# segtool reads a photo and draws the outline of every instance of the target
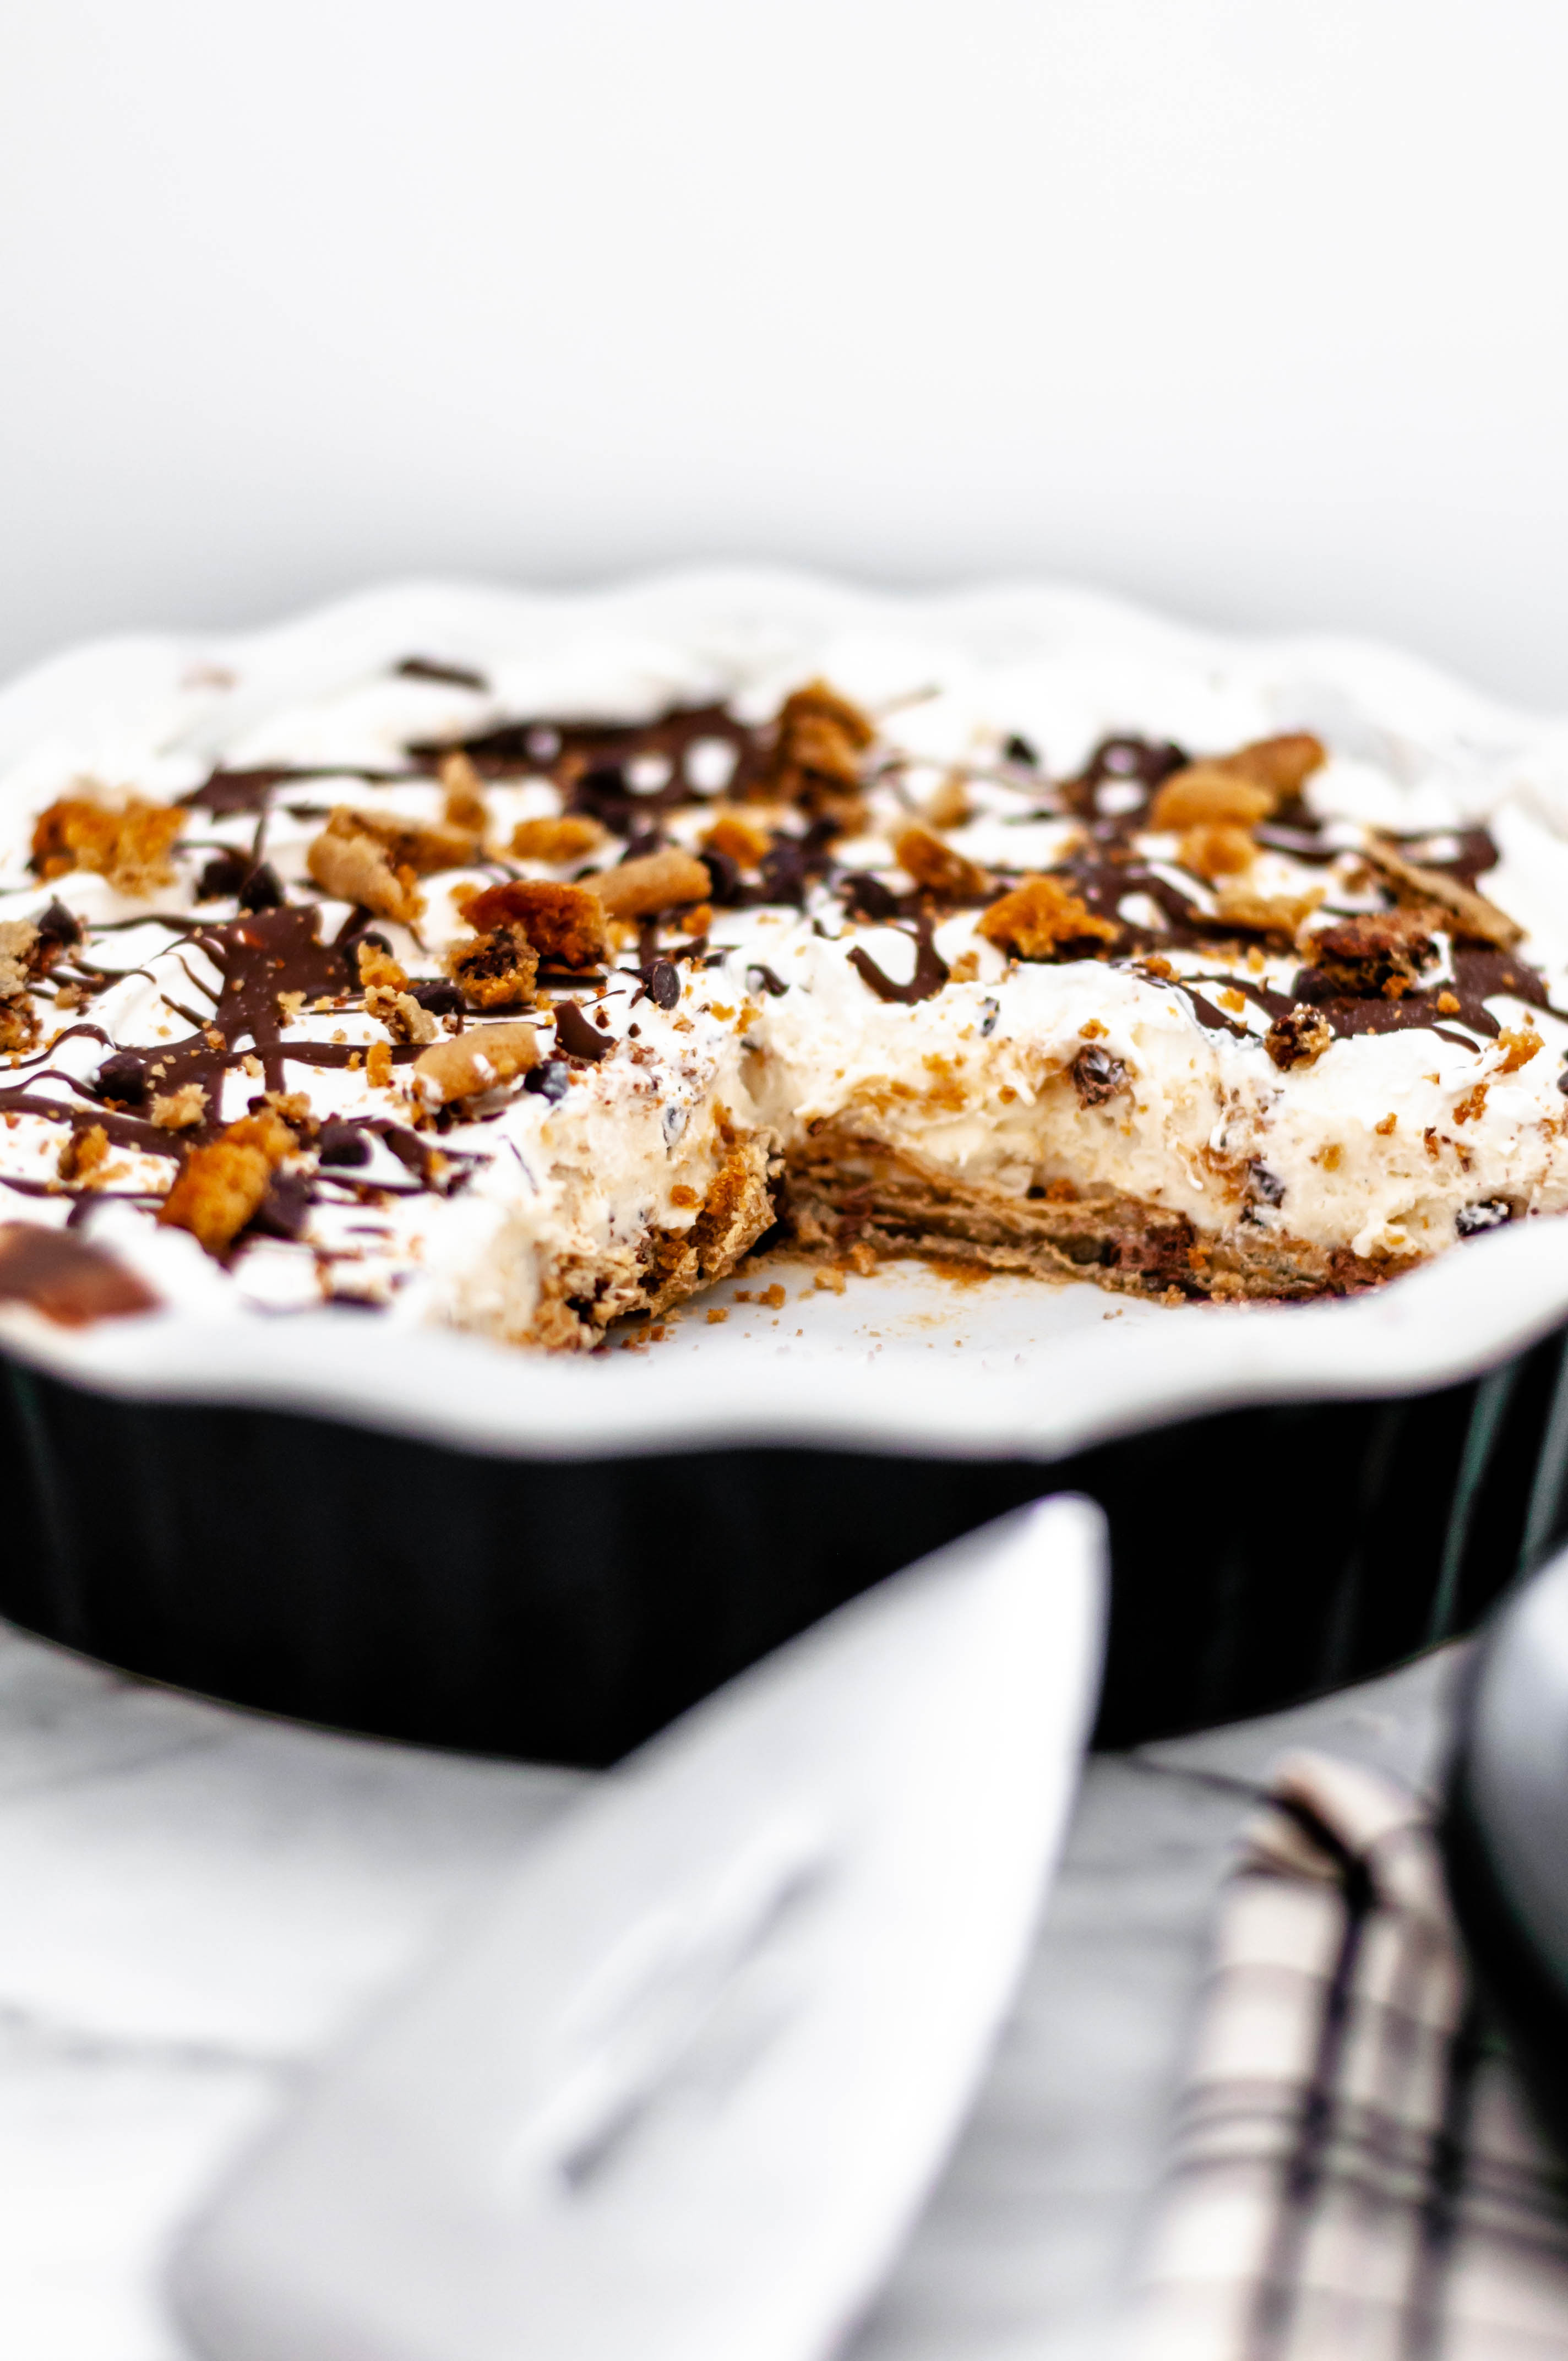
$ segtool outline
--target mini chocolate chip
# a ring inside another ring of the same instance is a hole
[[[451,980],[441,978],[424,982],[412,983],[408,988],[411,995],[420,1006],[435,1015],[455,1014],[464,1007],[463,995],[457,984]]]
[[[253,869],[238,890],[237,899],[241,907],[252,913],[280,906],[284,899],[282,885],[270,863],[261,862]]]
[[[138,1053],[121,1050],[110,1056],[98,1069],[93,1086],[97,1095],[104,1100],[113,1099],[127,1104],[139,1105],[145,1103],[148,1091],[148,1079],[145,1060]]]
[[[370,1160],[369,1142],[363,1128],[330,1118],[322,1124],[318,1142],[320,1159],[323,1165],[345,1166],[362,1166]]]
[[[761,990],[770,996],[783,996],[791,987],[779,977],[771,966],[762,963],[753,963],[746,969],[747,988],[751,991]]]
[[[667,1012],[676,1006],[681,997],[681,981],[677,968],[668,959],[659,958],[650,962],[642,972],[649,999],[661,1010]]]
[[[553,1060],[532,1067],[524,1076],[523,1090],[543,1094],[550,1103],[557,1103],[566,1095],[570,1082],[570,1069],[564,1060]]]
[[[1492,1199],[1475,1202],[1460,1208],[1455,1216],[1455,1229],[1457,1236],[1464,1238],[1507,1224],[1514,1219],[1514,1209],[1505,1199]]]
[[[248,1225],[253,1234],[289,1240],[297,1239],[304,1228],[312,1200],[311,1185],[307,1176],[280,1171],[273,1174],[265,1198]]]
[[[622,862],[647,857],[660,849],[663,841],[663,831],[656,825],[637,829],[628,839],[622,857]]]
[[[1038,753],[1031,742],[1020,733],[1012,733],[1005,741],[1003,751],[1005,759],[1010,762],[1037,769],[1039,762]]]
[[[389,1151],[424,1183],[427,1176],[427,1159],[425,1147],[419,1135],[407,1127],[392,1124],[379,1126],[380,1136]]]
[[[232,851],[216,853],[203,865],[196,887],[196,898],[201,901],[236,897],[245,883],[250,867],[248,857],[241,851]]]
[[[1255,1160],[1249,1166],[1252,1191],[1256,1200],[1270,1206],[1277,1206],[1282,1202],[1285,1193],[1284,1182],[1262,1162]]]

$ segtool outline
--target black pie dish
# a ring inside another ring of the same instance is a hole
[[[1374,1355],[1326,1400],[1306,1368],[1322,1312],[1273,1314],[1303,1366],[1299,1397],[1280,1378],[1204,1382],[1213,1315],[1200,1315],[1188,1400],[1105,1417],[1072,1448],[1061,1427],[980,1451],[954,1416],[952,1439],[817,1414],[617,1439],[482,1437],[470,1448],[435,1422],[346,1415],[320,1402],[233,1399],[234,1385],[134,1378],[71,1367],[73,1353],[9,1346],[0,1356],[0,1470],[8,1513],[0,1611],[34,1632],[137,1673],[256,1708],[408,1741],[578,1763],[609,1763],[734,1673],[855,1592],[1003,1510],[1047,1492],[1073,1489],[1101,1501],[1109,1518],[1113,1574],[1108,1658],[1096,1740],[1117,1746],[1264,1711],[1364,1677],[1466,1629],[1568,1530],[1568,1329],[1553,1325],[1475,1373],[1391,1383]],[[1441,1313],[1453,1280],[1434,1272],[1427,1290]],[[1351,1342],[1357,1306],[1327,1308]],[[1398,1349],[1420,1361],[1420,1321]]]

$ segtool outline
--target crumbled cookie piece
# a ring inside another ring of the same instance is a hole
[[[354,829],[378,841],[394,869],[409,868],[421,876],[467,864],[482,853],[482,844],[473,829],[445,822],[420,822],[396,816],[339,806],[331,818],[334,822],[342,816]]]
[[[487,1093],[532,1068],[540,1059],[536,1027],[525,1022],[514,1021],[469,1029],[460,1036],[443,1040],[423,1050],[411,1070],[415,1096],[431,1110]]]
[[[1299,896],[1267,896],[1228,884],[1220,887],[1216,906],[1218,918],[1243,934],[1254,934],[1272,938],[1282,945],[1291,944],[1322,899],[1321,889],[1315,888]]]
[[[1372,837],[1361,856],[1395,895],[1397,899],[1424,924],[1449,931],[1458,938],[1487,943],[1503,950],[1513,949],[1523,938],[1525,929],[1485,896],[1440,871],[1410,862],[1386,839]]]
[[[110,1147],[107,1132],[102,1123],[73,1128],[61,1147],[56,1164],[60,1179],[89,1187],[97,1185],[94,1176],[100,1174],[109,1156]]]
[[[984,910],[976,928],[988,941],[1025,961],[1048,961],[1091,953],[1095,944],[1114,940],[1119,931],[1115,924],[1096,915],[1058,878],[1045,874],[1029,877]]]
[[[187,816],[181,808],[158,805],[131,795],[116,804],[84,796],[60,798],[38,817],[32,838],[31,864],[36,873],[46,880],[80,869],[104,874],[114,889],[128,897],[148,899],[173,883],[174,873],[169,855]]]
[[[154,1097],[150,1111],[150,1121],[161,1129],[177,1130],[197,1126],[206,1120],[209,1104],[207,1091],[198,1082],[190,1082],[169,1093],[159,1093]]]
[[[1306,780],[1327,761],[1327,750],[1315,733],[1299,731],[1281,734],[1246,744],[1227,755],[1209,759],[1209,765],[1271,790],[1277,802],[1298,796]]]
[[[608,918],[628,920],[653,917],[665,911],[705,901],[712,893],[712,882],[707,867],[692,855],[674,847],[667,847],[597,873],[583,883],[598,899]]]
[[[1190,827],[1181,837],[1178,857],[1181,864],[1211,883],[1245,872],[1255,861],[1256,849],[1248,829],[1227,821]]]
[[[1273,810],[1277,797],[1269,788],[1209,763],[1196,763],[1174,774],[1158,790],[1150,810],[1149,826],[1157,831],[1179,833],[1202,828],[1227,826],[1248,831]]]
[[[269,1108],[229,1125],[215,1141],[191,1150],[157,1217],[161,1224],[184,1228],[214,1257],[223,1254],[264,1202],[274,1169],[298,1147],[295,1133]]]
[[[850,825],[861,814],[861,756],[875,740],[875,726],[861,709],[819,679],[789,696],[779,712],[771,760],[756,791],[760,796],[802,806],[812,813]]]
[[[576,970],[596,966],[609,951],[604,903],[588,886],[532,880],[518,880],[481,890],[460,903],[460,916],[479,935],[514,926],[521,928],[542,961]]]
[[[979,895],[989,890],[992,883],[986,872],[957,851],[930,829],[917,825],[903,830],[894,847],[896,861],[919,885],[939,897],[956,899]]]
[[[1302,947],[1312,962],[1297,980],[1295,991],[1309,1001],[1335,997],[1403,997],[1434,953],[1435,945],[1413,914],[1398,910],[1354,917],[1334,922],[1305,938]]]
[[[1541,1036],[1529,1024],[1519,1028],[1502,1028],[1496,1045],[1504,1053],[1494,1071],[1497,1076],[1510,1074],[1532,1060],[1544,1046]]]
[[[1265,1038],[1265,1047],[1274,1065],[1282,1071],[1312,1064],[1329,1049],[1333,1037],[1328,1021],[1318,1009],[1299,1004],[1275,1020]]]
[[[756,869],[770,851],[772,840],[768,833],[740,814],[730,810],[720,810],[701,839],[703,848],[733,861],[742,870]]]
[[[305,862],[311,878],[324,893],[408,925],[415,924],[424,909],[423,898],[416,889],[416,873],[411,863],[394,866],[380,838],[360,827],[356,814],[345,806],[335,808],[325,829],[308,847]]]
[[[394,1069],[390,1047],[387,1041],[376,1041],[367,1046],[365,1055],[365,1071],[367,1082],[372,1089],[387,1090],[391,1086]]]
[[[0,921],[0,1002],[16,998],[27,992],[35,970],[34,961],[39,939],[38,930],[31,920]]]
[[[21,1053],[30,1049],[38,1039],[41,1028],[38,1016],[29,1000],[22,996],[0,998],[0,1052]]]
[[[968,783],[962,772],[955,770],[947,774],[923,807],[922,816],[929,826],[940,831],[962,826],[973,816]]]
[[[468,1005],[477,1008],[529,1005],[533,998],[540,961],[539,954],[523,926],[513,922],[455,943],[446,952],[443,963],[446,973],[459,988]],[[430,1034],[420,1038],[434,1038],[433,1024]]]
[[[481,846],[488,831],[489,816],[481,775],[469,756],[459,749],[445,754],[438,767],[438,776],[444,791],[444,818],[447,827],[463,834],[477,848]]]
[[[367,1014],[385,1027],[392,1040],[403,1044],[427,1044],[438,1038],[440,1029],[435,1017],[406,990],[394,990],[376,984],[366,993],[364,1004]]]
[[[365,938],[355,946],[355,957],[362,987],[396,993],[407,989],[409,979],[404,967],[379,943]]]
[[[509,850],[514,858],[560,865],[584,859],[605,842],[608,832],[598,821],[586,815],[565,815],[555,818],[542,817],[519,821],[512,831]]]

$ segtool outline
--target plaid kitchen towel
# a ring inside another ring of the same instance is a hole
[[[1541,2361],[1568,2354],[1568,2180],[1523,2110],[1509,2063],[1484,2033],[1461,1960],[1427,1807],[1370,1772],[1305,1753],[1280,1764],[1226,1894],[1193,2064],[1179,2108],[1175,2157],[1147,2272],[1137,2345],[1142,2361]]]

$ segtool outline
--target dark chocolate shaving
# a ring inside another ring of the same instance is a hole
[[[428,981],[411,983],[408,988],[411,995],[418,1005],[433,1014],[438,1016],[459,1013],[464,1005],[463,994],[456,983],[449,979],[440,978]]]
[[[275,1171],[269,1185],[268,1193],[248,1225],[250,1234],[293,1242],[303,1233],[313,1194],[307,1175]]]
[[[284,901],[283,889],[276,873],[269,862],[261,862],[253,868],[239,888],[236,896],[241,908],[251,913],[281,906]]]
[[[364,1166],[370,1160],[369,1140],[363,1126],[330,1118],[321,1125],[317,1142],[320,1162],[324,1166],[349,1168]]]
[[[158,1299],[133,1272],[103,1250],[60,1231],[30,1223],[0,1224],[0,1300],[26,1302],[61,1326],[80,1327],[100,1319],[132,1315],[158,1308]]]
[[[754,962],[747,967],[746,975],[748,990],[760,990],[773,997],[783,996],[791,987],[775,973],[772,967],[761,962]]]
[[[126,1050],[113,1053],[99,1068],[93,1081],[93,1087],[99,1097],[131,1106],[142,1106],[148,1096],[147,1067],[150,1054]]]
[[[233,898],[237,896],[250,871],[251,864],[247,855],[239,850],[229,850],[214,854],[204,865],[197,881],[195,895],[199,902]]]
[[[609,1055],[615,1045],[613,1039],[601,1033],[589,1023],[577,1001],[567,999],[557,1004],[554,1013],[557,1044],[567,1055],[590,1061],[598,1061]]]

